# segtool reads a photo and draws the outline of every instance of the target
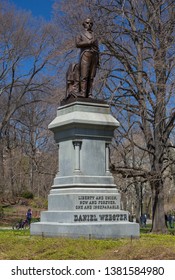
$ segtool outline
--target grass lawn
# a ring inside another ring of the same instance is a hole
[[[132,260],[165,260],[163,259],[171,260],[175,260],[175,236],[171,234],[163,235],[156,235],[148,233],[141,233],[140,239],[134,239],[98,240],[89,240],[81,238],[80,239],[60,238],[46,238],[35,236],[30,236],[29,231],[20,230],[16,231],[10,230],[0,230],[0,260],[24,260],[28,259],[33,260],[50,260],[48,259],[57,260],[121,260],[119,259]]]

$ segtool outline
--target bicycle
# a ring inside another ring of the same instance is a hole
[[[23,219],[20,220],[12,225],[12,229],[14,230],[17,229],[15,230],[24,229],[29,229],[30,227],[30,225],[27,219],[25,220],[21,220]]]

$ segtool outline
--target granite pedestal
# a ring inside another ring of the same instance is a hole
[[[114,182],[114,179],[109,169],[109,145],[113,136],[114,131],[119,125],[118,121],[111,115],[108,104],[83,98],[82,100],[74,99],[71,103],[60,106],[57,111],[57,117],[50,123],[49,127],[54,133],[55,140],[58,145],[59,171],[56,176],[48,198],[48,211],[41,212],[41,222],[31,224],[31,235],[56,236],[65,236],[73,238],[83,237],[88,238],[109,238],[134,237],[139,237],[139,224],[128,222],[128,212],[120,209],[120,195]]]

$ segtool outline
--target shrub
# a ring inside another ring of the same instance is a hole
[[[33,193],[29,191],[26,191],[24,192],[20,195],[24,198],[29,199],[33,199],[34,198],[34,194]]]
[[[45,210],[48,206],[48,201],[45,199],[41,197],[35,197],[30,204],[31,207],[34,208],[40,208],[38,209],[42,208],[45,208]]]

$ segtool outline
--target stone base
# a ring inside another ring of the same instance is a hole
[[[99,239],[118,238],[139,238],[140,233],[139,232],[139,225],[135,223],[127,222],[120,222],[114,223],[116,222],[92,223],[84,223],[78,224],[68,223],[38,222],[40,223],[35,223],[31,224],[31,234],[34,235],[38,235],[50,237],[64,237],[77,238],[81,237],[90,239],[93,238]]]
[[[139,225],[128,221],[128,212],[120,209],[120,195],[114,182],[114,178],[110,172],[109,159],[109,155],[110,151],[109,146],[115,130],[119,125],[118,121],[111,115],[109,105],[105,103],[88,99],[80,99],[66,100],[65,104],[58,108],[56,118],[50,123],[49,127],[54,133],[55,140],[59,147],[58,151],[59,155],[59,170],[54,180],[54,184],[48,198],[48,211],[41,212],[41,221],[38,223],[31,224],[31,235],[56,236],[64,236],[74,238],[82,237],[89,238],[99,238],[103,239],[108,238],[135,237],[139,237]]]
[[[74,238],[84,237],[85,238],[99,238],[97,239],[130,237],[139,238],[139,224],[128,222],[128,212],[120,209],[120,195],[116,188],[78,188],[52,189],[49,196],[48,203],[48,211],[41,211],[41,222],[31,224],[31,235],[54,236],[62,236]]]

